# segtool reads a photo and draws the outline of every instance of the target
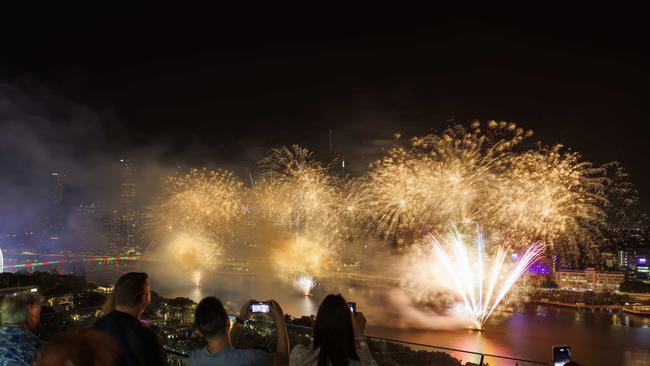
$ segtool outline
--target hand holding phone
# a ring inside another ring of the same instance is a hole
[[[365,337],[366,319],[362,312],[355,312],[353,316],[354,316],[354,323],[355,337]]]
[[[553,366],[562,366],[571,361],[571,350],[569,346],[563,345],[558,346],[553,346]]]
[[[265,301],[252,301],[250,307],[250,313],[266,314],[270,313],[270,306],[269,302]]]
[[[348,302],[347,304],[350,310],[353,314],[356,313],[356,302]]]
[[[256,301],[251,299],[244,304],[243,305],[241,309],[239,314],[239,318],[245,321],[249,319],[251,314],[251,304]]]
[[[270,314],[276,323],[276,324],[280,322],[284,322],[284,314],[282,309],[278,302],[272,299],[268,301],[268,302],[270,306]]]

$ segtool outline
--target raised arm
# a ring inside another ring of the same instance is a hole
[[[236,321],[231,327],[230,336],[231,345],[235,348],[240,348],[240,344],[239,340],[244,328],[242,324]],[[248,300],[244,305],[240,311],[238,318],[244,321],[248,320],[250,317],[250,306],[253,300]]]
[[[290,349],[286,325],[283,312],[279,304],[274,300],[270,300],[271,308],[271,315],[275,322],[277,329],[277,348],[274,356],[273,363],[274,366],[285,366],[289,361],[289,355]]]
[[[367,339],[365,335],[366,319],[362,312],[357,312],[354,316],[355,342],[356,350],[360,360],[361,366],[377,366],[376,361],[372,357],[367,343]]]

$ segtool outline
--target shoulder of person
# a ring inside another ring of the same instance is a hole
[[[312,350],[312,345],[311,345],[298,344],[293,347],[292,351],[295,350],[304,351],[308,351]]]
[[[221,351],[221,360],[226,361],[233,365],[249,365],[253,366],[260,365],[267,365],[271,363],[273,358],[273,354],[266,352],[262,350],[252,349],[236,349],[230,348],[230,349]]]
[[[311,345],[307,346],[300,344],[295,346],[292,350],[290,354],[290,365],[316,365],[317,363],[319,350],[313,350]]]
[[[108,315],[103,315],[95,320],[94,325],[102,324],[107,321],[107,319]]]
[[[259,349],[240,349],[242,350],[235,349],[231,349],[231,352],[234,352],[246,358],[247,357],[265,357],[269,356],[272,357],[272,354],[263,350]]]
[[[162,344],[158,334],[153,330],[143,325],[143,326],[134,333],[143,340],[142,341],[155,348],[160,348],[162,352]]]
[[[111,312],[111,313],[104,315],[99,318],[94,322],[94,326],[112,326],[119,323],[121,319],[117,316],[116,316],[115,312]]]
[[[303,355],[311,353],[313,351],[311,347],[312,346],[306,346],[302,344],[297,344],[299,345],[294,346],[292,350],[291,351],[291,355],[294,356]]]
[[[202,348],[197,348],[192,350],[190,354],[190,360],[195,360],[199,358],[202,352],[205,352],[205,347],[200,347]]]

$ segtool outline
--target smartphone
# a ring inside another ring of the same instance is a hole
[[[354,315],[356,312],[356,302],[349,302],[347,303],[350,310]]]
[[[553,366],[562,366],[571,361],[571,350],[569,346],[564,345],[560,346],[553,346]]]
[[[265,314],[270,313],[270,305],[268,302],[264,301],[256,301],[251,303],[250,308],[251,313],[263,313]]]

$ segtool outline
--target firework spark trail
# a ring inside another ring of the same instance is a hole
[[[330,272],[339,255],[339,249],[348,227],[343,220],[350,216],[341,214],[341,205],[344,200],[340,182],[335,178],[327,174],[326,167],[313,159],[312,153],[308,150],[295,145],[290,148],[272,149],[268,156],[261,160],[259,164],[263,171],[263,178],[255,185],[254,198],[255,212],[273,226],[272,239],[266,244],[271,252],[270,258],[278,277],[292,284],[303,294],[308,294],[310,290],[307,278],[320,277]],[[299,285],[296,285],[296,276],[306,276]]]
[[[146,232],[150,235],[149,242],[161,242],[174,232],[183,232],[191,234],[198,234],[206,238],[222,238],[225,232],[231,233],[237,227],[243,211],[244,185],[232,172],[222,170],[192,169],[187,174],[168,177],[162,182],[164,190],[155,208],[148,213],[149,218],[146,223]]]
[[[429,135],[412,139],[410,148],[402,147],[390,150],[387,156],[372,164],[363,193],[366,197],[366,211],[371,223],[377,227],[377,231],[388,236],[403,227],[424,227],[430,229],[441,229],[451,220],[457,222],[479,222],[492,212],[485,209],[486,198],[495,198],[494,189],[499,181],[499,168],[508,155],[508,148],[514,147],[529,134],[513,124],[495,124],[492,133],[482,133],[479,124],[473,124],[471,131],[459,126],[449,129],[441,135]],[[507,134],[505,138],[496,139],[498,136]]]
[[[337,227],[336,223],[335,208],[340,201],[339,184],[332,176],[328,175],[326,167],[314,159],[312,153],[306,149],[296,145],[290,148],[272,149],[268,155],[258,163],[263,172],[263,179],[256,185],[254,201],[257,206],[257,212],[265,216],[280,226],[302,230],[324,230],[331,231]]]
[[[309,276],[299,276],[294,282],[294,286],[295,288],[306,296],[310,296],[311,290],[316,286],[316,282],[317,283],[315,279]]]
[[[538,242],[530,245],[512,269],[505,273],[504,261],[509,250],[499,246],[490,264],[486,263],[488,259],[485,255],[485,249],[482,235],[479,230],[475,239],[476,253],[476,258],[471,258],[467,246],[458,230],[454,226],[450,231],[449,235],[445,242],[449,248],[445,248],[433,235],[429,234],[428,239],[435,255],[444,269],[445,274],[453,281],[453,288],[462,300],[467,314],[473,319],[474,325],[477,329],[482,329],[483,325],[519,278],[544,252],[546,245]],[[479,269],[475,276],[472,265],[477,265]],[[490,268],[486,277],[484,270],[486,267]],[[502,276],[506,276],[504,280],[500,280]]]
[[[236,232],[243,217],[244,205],[244,185],[232,172],[223,170],[191,169],[187,174],[171,176],[164,179],[163,191],[158,203],[147,215],[145,226],[146,241],[150,243],[142,257],[157,256],[162,259],[179,263],[185,271],[197,270],[200,277],[202,272],[214,270],[220,262],[231,235]],[[194,274],[194,283],[198,284],[196,274]]]
[[[241,216],[243,209],[242,199],[244,187],[242,182],[230,171],[218,170],[213,171],[193,169],[187,174],[182,176],[168,177],[166,187],[166,198],[161,206],[165,218],[171,221],[170,225],[172,229],[176,226],[189,227],[201,231],[205,236],[209,237],[218,232],[232,229],[237,220]]]
[[[395,238],[403,232],[424,230],[443,231],[450,221],[469,228],[478,224],[504,245],[516,247],[522,243],[538,240],[548,243],[563,260],[575,262],[580,251],[592,257],[606,225],[610,193],[624,196],[631,192],[628,186],[619,183],[620,171],[607,172],[611,165],[597,166],[582,160],[579,154],[564,150],[561,144],[549,147],[541,145],[523,146],[522,142],[532,134],[513,123],[490,121],[486,123],[475,122],[469,128],[454,126],[441,133],[412,138],[408,146],[390,149],[385,157],[373,163],[359,190],[360,197],[358,212],[367,228],[385,238]]]

